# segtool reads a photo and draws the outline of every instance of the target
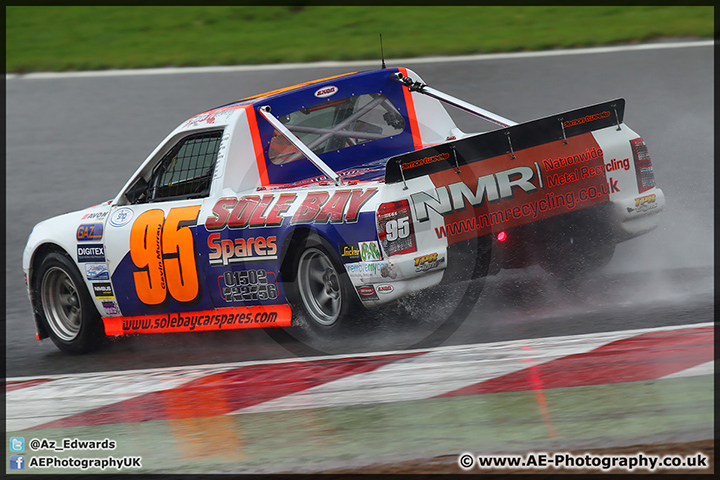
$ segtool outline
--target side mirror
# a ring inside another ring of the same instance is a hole
[[[148,188],[148,182],[141,176],[139,176],[128,189],[125,193],[125,197],[126,197],[130,204],[135,204],[140,203],[146,200],[146,195]]]

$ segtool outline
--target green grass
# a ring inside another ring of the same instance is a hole
[[[6,7],[6,72],[55,71],[174,66],[252,64],[328,60],[374,59],[380,56],[379,34],[383,34],[385,55],[389,58],[531,50],[591,46],[679,37],[710,38],[714,35],[713,7],[594,6],[590,7],[474,6],[244,6],[132,7],[110,6],[80,7],[60,6]]]

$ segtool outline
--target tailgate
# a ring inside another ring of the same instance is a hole
[[[622,129],[625,100],[618,99],[480,134],[390,158],[386,168],[386,184],[401,183],[407,188],[417,221],[425,222],[438,213],[443,217],[444,225],[438,233],[444,233],[450,244],[608,202],[610,190],[605,173],[603,153],[592,132],[601,129]],[[428,176],[433,183],[433,190],[412,191],[413,179]]]

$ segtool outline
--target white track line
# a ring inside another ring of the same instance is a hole
[[[346,67],[379,67],[380,61],[376,60],[348,61],[327,61],[307,63],[292,63],[257,65],[216,66],[196,67],[175,67],[159,68],[68,72],[40,72],[25,74],[6,74],[6,79],[54,79],[100,77],[137,76],[200,73],[218,73],[268,71],[302,69],[312,69]],[[658,42],[638,44],[601,47],[521,52],[449,56],[439,56],[393,59],[386,59],[386,65],[414,65],[421,64],[531,58],[574,55],[587,55],[591,54],[701,47],[714,46],[714,40],[701,40],[682,42]]]
[[[705,375],[714,375],[714,361],[704,363],[688,369],[673,373],[661,378],[665,379],[678,378],[685,377]]]

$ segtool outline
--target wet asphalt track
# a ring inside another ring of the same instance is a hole
[[[619,246],[609,268],[569,291],[536,268],[504,272],[488,280],[476,304],[462,305],[462,290],[415,297],[404,302],[405,309],[383,312],[370,330],[333,345],[321,344],[311,351],[303,343],[274,339],[261,330],[135,337],[115,341],[99,352],[77,358],[60,353],[49,340],[36,342],[21,272],[21,251],[33,225],[42,219],[95,204],[113,197],[150,151],[178,124],[191,115],[245,96],[307,80],[376,66],[302,68],[237,72],[66,78],[12,78],[7,81],[6,357],[8,377],[116,370],[277,358],[320,351],[331,353],[386,350],[433,344],[463,344],[705,322],[713,320],[714,299],[713,256],[713,46],[530,58],[509,58],[461,62],[427,63],[402,62],[421,75],[429,85],[519,122],[618,97],[627,99],[625,122],[647,140],[658,184],[666,193],[667,205],[658,230]],[[465,114],[452,112],[462,130],[475,131],[492,127]],[[450,316],[443,335],[427,338]]]

